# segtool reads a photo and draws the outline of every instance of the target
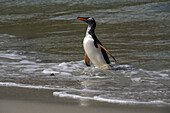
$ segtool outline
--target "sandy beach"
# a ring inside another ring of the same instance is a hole
[[[79,100],[65,98],[61,98],[55,97],[52,94],[53,90],[35,89],[20,88],[12,87],[0,87],[0,113],[55,113],[53,112],[60,113],[88,113],[137,113],[168,113],[170,112],[170,108],[168,106],[166,107],[146,105],[129,105],[113,104],[98,102],[86,102],[86,104],[82,104]]]

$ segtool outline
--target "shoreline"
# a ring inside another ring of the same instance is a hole
[[[52,113],[56,112],[63,113],[69,113],[67,112],[73,113],[77,112],[77,113],[81,112],[82,113],[96,113],[94,112],[100,113],[104,113],[102,112],[109,113],[137,113],[135,112],[141,113],[145,112],[146,113],[169,113],[170,111],[170,110],[169,106],[162,106],[142,105],[132,105],[112,104],[103,102],[89,101],[78,100],[78,99],[61,98],[53,96],[53,92],[56,90],[37,89],[25,88],[11,87],[1,86],[0,89],[0,113],[35,113],[39,112],[44,113]]]

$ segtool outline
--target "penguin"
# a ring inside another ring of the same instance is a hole
[[[90,62],[96,67],[94,68],[105,69],[111,69],[111,63],[107,54],[108,53],[116,62],[116,59],[104,48],[102,44],[98,39],[95,34],[96,23],[94,18],[88,17],[77,17],[77,19],[82,21],[86,22],[88,26],[86,32],[86,34],[83,41],[83,46],[85,53],[84,55],[85,59],[85,64],[88,66],[90,66]]]

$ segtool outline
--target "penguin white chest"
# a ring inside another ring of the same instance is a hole
[[[86,53],[92,63],[93,63],[96,68],[108,68],[108,65],[110,67],[106,62],[103,55],[101,51],[101,47],[100,49],[99,45],[97,49],[94,44],[94,40],[91,35],[86,35],[83,41],[83,46]]]

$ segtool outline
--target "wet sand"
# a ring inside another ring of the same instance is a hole
[[[60,113],[109,113],[157,113],[169,113],[170,111],[170,110],[169,106],[165,106],[145,105],[128,105],[114,104],[98,102],[90,101],[83,102],[83,101],[73,99],[63,98],[54,97],[51,93],[55,90],[36,89],[9,87],[0,87],[0,113],[55,113],[53,112]]]

